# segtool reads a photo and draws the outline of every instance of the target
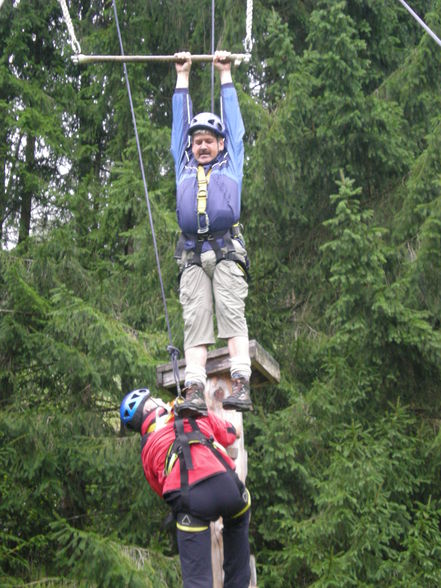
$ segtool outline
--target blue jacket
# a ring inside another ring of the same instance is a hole
[[[244,154],[243,142],[244,128],[236,91],[232,83],[221,85],[221,114],[226,130],[225,149],[205,168],[205,172],[212,168],[208,187],[207,210],[211,232],[227,231],[240,219],[241,192]],[[188,89],[176,89],[173,98],[173,116],[171,150],[175,164],[177,200],[176,208],[178,223],[183,232],[192,235],[197,235],[197,169],[198,165],[192,153],[188,133],[190,122],[193,117],[192,104]]]

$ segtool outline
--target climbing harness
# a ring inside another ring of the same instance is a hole
[[[163,474],[165,478],[170,475],[173,469],[179,461],[180,491],[179,510],[173,508],[176,525],[179,530],[190,532],[202,532],[209,528],[208,520],[200,519],[189,513],[189,471],[195,470],[191,452],[191,446],[199,444],[209,449],[218,462],[225,468],[225,472],[233,480],[239,491],[242,502],[238,511],[229,518],[237,519],[246,513],[251,505],[251,498],[248,490],[229,463],[227,450],[213,437],[205,435],[198,426],[197,417],[183,417],[175,414],[172,403],[166,407],[162,406],[157,408],[154,415],[149,413],[145,418],[149,420],[147,428],[141,438],[141,454],[151,435],[173,421],[173,426],[175,438],[168,448],[164,464]],[[185,427],[188,422],[190,430],[186,431]],[[229,428],[228,432],[234,432],[234,428]]]
[[[233,244],[233,240],[236,239],[242,244],[241,225],[237,223],[227,231],[211,232],[195,235],[182,232],[178,240],[174,255],[175,259],[182,260],[184,250],[186,254],[179,278],[182,274],[183,270],[193,265],[202,266],[201,257],[203,247],[205,242],[208,242],[211,248],[215,252],[216,258],[216,263],[225,260],[235,261],[243,272],[245,277],[249,280],[249,260],[247,256],[243,256],[239,254]]]
[[[206,446],[214,447],[217,451],[221,451],[226,455],[226,450],[222,445],[218,443],[212,438],[207,438],[200,430],[195,420],[191,418],[187,419],[192,428],[192,432],[184,433],[183,422],[183,418],[175,418],[174,429],[175,427],[176,438],[174,442],[168,450],[164,468],[164,474],[169,475],[176,461],[182,453],[187,470],[193,470],[193,465],[188,445],[200,443]],[[181,453],[181,447],[183,448]]]
[[[209,232],[209,219],[206,210],[207,206],[208,186],[209,181],[212,169],[210,168],[206,174],[203,166],[198,164],[197,173],[198,190],[197,195],[197,219],[198,229],[197,233],[201,235]]]
[[[176,526],[178,530],[189,532],[197,532],[195,533],[206,531],[209,527],[206,521],[195,517],[194,515],[187,513],[178,513],[176,517]]]
[[[188,256],[184,268],[193,265],[201,265],[201,255],[204,242],[208,241],[212,249],[216,255],[216,263],[225,259],[234,261],[239,264],[245,275],[248,277],[249,264],[248,258],[245,258],[237,253],[233,243],[233,239],[238,239],[243,245],[243,238],[241,232],[241,226],[239,222],[235,223],[228,231],[210,232],[210,222],[207,212],[208,186],[212,170],[211,167],[206,174],[203,165],[198,165],[197,172],[198,191],[197,194],[197,223],[198,225],[197,236],[185,233],[181,233],[175,253],[175,258],[181,259],[184,248],[187,252]]]
[[[185,419],[191,426],[191,431],[186,432],[184,429],[184,418],[175,418],[174,422],[175,436],[175,440],[169,448],[165,462],[164,473],[166,476],[170,474],[177,460],[179,460],[180,471],[182,510],[187,511],[189,507],[188,500],[189,487],[188,478],[188,472],[194,469],[191,454],[191,445],[196,444],[200,444],[208,448],[220,463],[225,467],[226,471],[233,479],[237,485],[241,494],[244,499],[244,507],[232,518],[237,518],[246,512],[250,508],[251,502],[250,496],[248,491],[226,459],[227,453],[224,447],[220,444],[212,437],[206,437],[201,431],[195,419],[191,418]]]

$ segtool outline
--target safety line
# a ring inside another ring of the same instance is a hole
[[[81,54],[81,48],[79,43],[76,37],[74,28],[70,16],[69,12],[68,7],[65,0],[59,0],[59,4],[60,4],[69,34],[72,48],[76,54]]]
[[[247,54],[251,54],[253,45],[252,34],[253,9],[253,0],[247,0],[246,19],[246,36],[244,44],[245,50]]]
[[[214,55],[215,45],[215,0],[212,0],[212,7],[211,30],[211,54]],[[211,112],[214,113],[214,60],[211,65]]]
[[[169,340],[169,344],[167,348],[171,359],[178,397],[181,397],[181,392],[179,378],[179,370],[177,362],[179,355],[179,350],[173,344],[166,299],[165,294],[158,250],[153,220],[144,167],[135,114],[133,104],[131,90],[127,70],[127,65],[123,63],[124,74],[130,106],[138,154],[140,168],[144,187],[145,197],[147,205],[151,230],[161,291]],[[122,41],[115,0],[112,1],[115,19],[121,54],[124,55],[124,50]]]
[[[399,0],[399,1],[413,17],[422,27],[435,41],[441,48],[441,41],[438,37],[426,24],[413,10],[404,0]]]

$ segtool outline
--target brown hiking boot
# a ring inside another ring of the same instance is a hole
[[[228,410],[235,410],[241,412],[253,410],[252,402],[250,396],[250,389],[249,380],[245,377],[240,375],[236,377],[232,376],[232,394],[222,401],[223,409]]]
[[[191,383],[184,389],[185,399],[180,403],[175,403],[175,410],[178,415],[182,417],[197,416],[207,416],[207,408],[204,396],[204,386],[200,383]]]

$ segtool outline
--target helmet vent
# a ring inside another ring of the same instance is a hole
[[[142,408],[144,404],[150,396],[150,391],[146,388],[141,389],[135,390],[126,395],[121,404],[120,409],[120,418],[124,424],[136,430],[142,425]]]

